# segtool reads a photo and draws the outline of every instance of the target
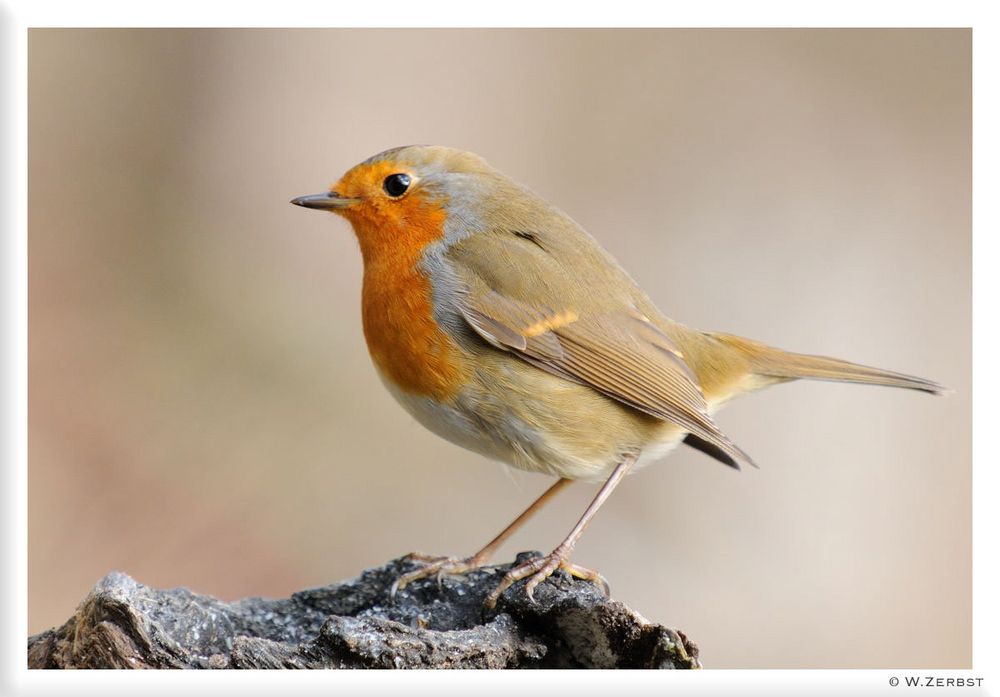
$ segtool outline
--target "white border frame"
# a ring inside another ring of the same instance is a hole
[[[834,3],[707,1],[680,6],[635,0],[586,5],[506,0],[502,5],[433,1],[380,0],[364,4],[290,0],[251,7],[248,3],[173,0],[168,3],[140,3],[123,0],[24,0],[6,1],[0,12],[6,106],[0,125],[4,136],[3,188],[0,210],[6,221],[2,262],[3,318],[7,336],[3,345],[3,478],[0,506],[6,550],[3,572],[0,654],[0,694],[43,694],[72,691],[76,694],[174,694],[179,690],[268,695],[275,692],[390,691],[411,694],[508,694],[517,690],[607,694],[620,691],[703,695],[736,692],[742,695],[897,694],[906,687],[890,687],[891,677],[982,678],[982,688],[935,688],[935,694],[997,694],[998,617],[997,543],[990,533],[999,528],[996,455],[982,435],[992,432],[994,407],[981,396],[998,389],[996,347],[998,275],[996,271],[997,199],[997,145],[998,33],[987,2],[891,2],[844,0]],[[103,27],[156,26],[316,26],[373,27],[390,26],[430,27],[499,26],[627,27],[636,26],[691,27],[973,27],[974,74],[974,162],[973,261],[975,386],[973,405],[974,621],[972,670],[745,670],[682,672],[405,672],[206,672],[28,671],[25,666],[27,565],[27,375],[27,188],[27,28],[35,26]]]

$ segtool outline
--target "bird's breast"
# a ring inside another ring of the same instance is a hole
[[[398,389],[409,394],[444,400],[453,396],[467,380],[469,369],[459,348],[434,320],[430,280],[413,264],[378,264],[366,264],[362,297],[362,314],[364,333],[372,360],[383,376]]]

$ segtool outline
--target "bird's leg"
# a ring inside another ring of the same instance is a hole
[[[526,586],[526,592],[530,600],[534,602],[533,592],[535,587],[560,568],[576,577],[599,583],[603,588],[605,595],[609,595],[609,588],[607,582],[599,573],[569,563],[568,559],[575,545],[593,516],[634,464],[637,459],[635,455],[628,455],[615,468],[575,526],[563,541],[548,555],[536,558],[512,568],[485,600],[486,607],[493,608],[503,593],[517,581],[530,576]]]
[[[400,576],[392,585],[390,595],[394,598],[397,592],[413,581],[437,574],[439,583],[444,575],[465,573],[480,567],[490,560],[498,548],[560,490],[570,483],[571,479],[561,478],[551,486],[522,513],[491,541],[472,556],[464,559],[452,557],[437,557],[416,553],[406,556],[411,560],[425,562],[424,567]]]

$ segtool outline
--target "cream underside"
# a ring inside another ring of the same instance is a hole
[[[501,425],[492,424],[492,432],[487,432],[475,415],[455,406],[443,404],[425,397],[404,392],[383,377],[383,383],[396,400],[421,424],[444,439],[487,457],[520,469],[573,479],[594,481],[606,478],[622,457],[609,446],[605,455],[597,458],[576,456],[573,444],[560,442],[553,433],[540,433],[515,417],[509,415]],[[642,445],[636,468],[640,468],[665,456],[681,442],[686,433],[673,424],[663,421],[663,427],[656,430],[655,436]],[[762,387],[769,382],[749,379],[731,392],[709,403],[710,411],[714,412],[732,397]]]

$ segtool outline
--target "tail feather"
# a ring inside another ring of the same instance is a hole
[[[780,352],[778,356],[774,356],[761,367],[764,373],[777,377],[815,379],[887,386],[911,389],[939,395],[948,391],[943,386],[933,381],[918,377],[862,365],[828,357],[784,352]]]
[[[753,372],[775,378],[794,379],[802,378],[877,385],[912,389],[938,395],[948,393],[948,389],[938,383],[923,378],[867,366],[829,357],[788,352],[744,339],[727,335],[718,337],[742,351],[749,359]]]

